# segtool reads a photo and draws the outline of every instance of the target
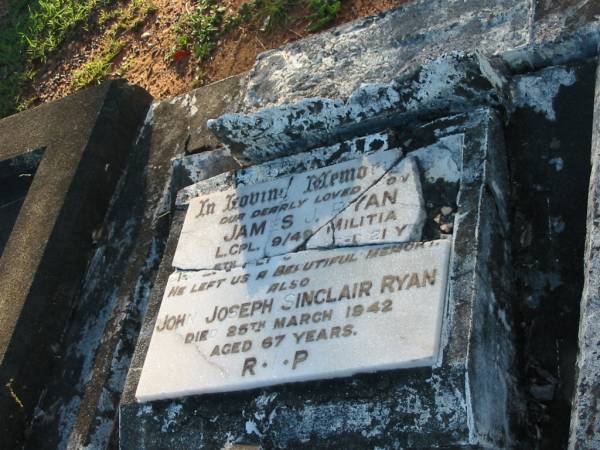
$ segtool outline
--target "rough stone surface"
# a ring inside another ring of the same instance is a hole
[[[424,127],[394,132],[402,150],[409,154],[445,138],[456,139],[462,145],[448,145],[452,158],[442,160],[447,167],[458,158],[460,170],[460,192],[454,191],[454,201],[438,198],[437,214],[443,206],[458,210],[455,221],[453,255],[451,262],[450,295],[445,315],[439,364],[430,369],[411,369],[357,376],[332,382],[326,380],[279,386],[244,392],[198,396],[139,404],[134,396],[167,278],[172,271],[171,260],[181,228],[184,211],[178,212],[128,377],[121,407],[120,437],[122,447],[148,448],[153,447],[184,448],[191,442],[210,448],[221,448],[232,443],[254,444],[269,448],[330,448],[333,441],[337,447],[430,448],[443,441],[446,445],[503,447],[510,445],[512,425],[509,418],[518,401],[511,369],[514,356],[510,336],[512,331],[508,322],[497,318],[510,316],[507,293],[509,284],[506,239],[507,175],[499,125],[493,113],[484,109],[472,116],[449,118]],[[279,164],[283,172],[294,164],[274,161],[263,167],[251,167],[238,176],[221,177],[214,181],[216,190],[239,177],[259,178]],[[450,189],[459,181],[451,170],[449,183],[442,177],[431,176]],[[422,152],[423,165],[438,169],[432,153]],[[306,166],[314,163],[307,154],[302,159]],[[434,221],[429,209],[426,230]],[[424,185],[426,199],[430,188]]]
[[[116,424],[118,420],[117,409],[129,363],[168,233],[176,191],[188,184],[238,166],[224,149],[193,154],[195,150],[212,148],[215,143],[205,134],[206,143],[192,149],[191,124],[203,115],[217,115],[228,111],[224,100],[235,94],[235,79],[167,101],[153,103],[147,114],[126,162],[127,171],[119,182],[106,216],[98,224],[93,234],[93,251],[69,325],[64,331],[62,345],[57,348],[61,363],[54,367],[42,398],[34,400],[35,414],[28,433],[26,449],[105,448],[117,447]]]
[[[0,278],[2,286],[0,301],[0,385],[4,387],[0,392],[0,428],[3,444],[8,447],[23,447],[38,399],[52,379],[51,371],[62,363],[59,356],[64,330],[68,326],[72,310],[79,305],[78,289],[84,276],[89,254],[93,250],[92,233],[100,226],[119,178],[122,174],[137,125],[142,120],[151,98],[142,90],[120,82],[107,83],[53,103],[4,119],[0,121],[0,160],[13,159],[21,154],[34,155],[31,150],[44,149],[32,182],[0,259]]]
[[[221,114],[236,112],[241,86],[240,76],[234,76],[227,79],[196,89],[167,101],[161,102],[166,117],[168,109],[173,111],[173,120],[177,116],[178,122],[172,121],[170,125],[173,129],[184,133],[179,139],[179,145],[183,144],[185,154],[191,154],[209,150],[214,150],[222,145],[212,133],[208,132],[207,121]]]
[[[517,71],[559,63],[596,54],[600,36],[600,4],[594,0],[420,0],[373,17],[361,19],[323,34],[313,36],[259,56],[245,83],[241,110],[245,112],[311,97],[346,98],[363,83],[387,83],[418,66],[453,51],[479,52],[488,56],[499,56]]]
[[[422,0],[388,11],[377,16],[361,19],[326,33],[314,36],[259,56],[255,66],[249,74],[244,92],[242,110],[248,112],[261,108],[310,97],[347,98],[364,83],[388,83],[415,68],[452,51],[478,51],[489,56],[528,44],[529,38],[529,17],[532,1],[525,0]]]
[[[527,418],[520,439],[524,447],[563,450],[567,445],[575,372],[579,310],[582,289],[587,197],[589,181],[592,116],[596,61],[547,68],[515,77],[513,81],[515,109],[505,128],[511,173],[511,211],[513,264],[515,277],[513,291],[518,328],[516,328],[523,389],[527,400]]]
[[[231,150],[233,155],[243,163],[257,163],[316,147],[328,145],[352,136],[371,134],[401,122],[467,111],[482,105],[499,106],[506,102],[506,81],[501,64],[478,55],[468,55],[457,53],[445,55],[405,76],[387,84],[365,84],[352,93],[346,101],[317,98],[307,99],[280,107],[263,109],[251,115],[229,114],[208,122],[208,126]]]
[[[577,359],[577,374],[572,409],[569,445],[569,449],[590,450],[600,448],[600,408],[598,404],[600,397],[600,256],[598,252],[600,246],[600,68],[596,80],[592,142],[590,187],[588,201],[587,232],[585,248],[584,283],[581,304],[579,330],[579,353]]]

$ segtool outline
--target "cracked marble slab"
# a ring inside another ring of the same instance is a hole
[[[402,152],[397,149],[363,155],[358,158],[318,169],[278,178],[267,182],[233,188],[195,197],[190,202],[172,266],[181,269],[227,269],[266,257],[285,254],[299,249],[340,245],[352,245],[419,240],[425,215],[417,164],[411,159],[404,161]],[[332,227],[339,227],[336,234],[337,242],[333,241]]]
[[[362,247],[302,251],[292,255],[278,256],[227,271],[177,271],[171,275],[167,284],[136,393],[138,402],[196,394],[233,391],[289,382],[348,376],[362,372],[434,365],[437,361],[451,241],[439,240]]]

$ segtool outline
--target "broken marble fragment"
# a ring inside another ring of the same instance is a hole
[[[389,171],[374,185],[361,195],[345,209],[317,232],[306,244],[306,248],[323,248],[335,246],[340,247],[354,245],[378,243],[387,240],[399,242],[414,241],[420,241],[425,218],[425,211],[419,172],[416,161],[411,157],[403,160]]]
[[[507,85],[504,67],[498,61],[476,54],[457,52],[443,55],[416,70],[388,83],[363,84],[344,100],[334,100],[326,98],[307,98],[294,103],[261,109],[249,115],[228,113],[216,119],[209,120],[207,126],[230,150],[237,160],[245,164],[259,163],[321,146],[329,145],[347,138],[375,132],[415,118],[467,111],[482,105],[493,105],[502,109],[507,101]]]
[[[402,159],[402,152],[398,149],[367,154],[355,159],[314,170],[303,172],[261,183],[234,188],[199,196],[191,200],[175,254],[173,265],[181,269],[222,269],[240,265],[266,257],[292,252],[300,248],[320,229],[326,226],[330,221],[384,178],[390,185],[388,190],[378,188],[358,204],[361,208],[376,211],[376,204],[390,207],[403,202],[401,193],[396,193],[394,184],[401,183],[391,175],[386,178],[386,173]]]

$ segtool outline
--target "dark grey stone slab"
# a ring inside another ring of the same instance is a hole
[[[44,151],[44,149],[37,149],[39,150],[30,151],[6,160],[0,161],[0,185],[2,188],[0,191],[0,255],[2,254],[27,193]]]
[[[573,400],[569,445],[569,449],[588,450],[600,448],[600,409],[598,403],[600,399],[600,228],[600,72],[599,69],[596,80],[591,160],[592,164],[587,214],[587,232],[585,249],[584,270],[585,279],[581,301],[579,332],[579,350],[577,360],[577,375]]]
[[[493,55],[528,44],[530,37],[531,0],[420,0],[372,17],[364,18],[322,34],[310,37],[273,51],[260,55],[246,82],[242,110],[248,112],[265,107],[312,97],[335,98],[347,98],[364,83],[389,83],[400,75],[452,51],[480,52],[486,55]]]
[[[222,448],[232,443],[261,445],[265,448],[405,448],[430,448],[442,445],[465,448],[481,446],[503,447],[512,445],[513,415],[519,403],[512,366],[514,355],[509,298],[510,280],[510,256],[507,244],[507,204],[508,178],[499,120],[491,110],[484,109],[467,116],[453,117],[411,130],[393,131],[394,139],[407,154],[445,137],[465,135],[455,155],[463,169],[458,195],[453,200],[458,208],[455,225],[449,301],[446,308],[442,338],[443,356],[434,368],[381,372],[332,381],[328,380],[285,385],[245,392],[199,396],[137,404],[134,396],[167,278],[172,271],[171,263],[185,211],[177,214],[130,369],[120,407],[120,448],[187,448],[192,441],[197,447]],[[295,163],[288,164],[285,159],[269,162],[267,170],[257,166],[246,169],[242,178],[263,177],[279,165],[284,173]],[[290,156],[309,165],[319,150],[313,150],[311,154]],[[216,189],[236,178],[226,177],[214,184]],[[370,151],[368,146],[357,151]]]
[[[135,139],[125,163],[126,169],[111,200],[109,211],[95,227],[93,249],[87,270],[57,355],[59,361],[49,374],[44,396],[34,401],[36,415],[29,428],[25,449],[108,448],[117,446],[116,424],[118,420],[117,408],[131,357],[157,269],[162,257],[172,218],[171,213],[176,191],[191,183],[239,167],[226,150],[206,151],[215,144],[210,135],[196,136],[197,145],[192,146],[190,131],[197,121],[206,121],[206,115],[219,115],[229,110],[226,99],[236,96],[236,80],[232,79],[167,101],[152,103],[139,129],[129,125]]]
[[[505,127],[505,133],[511,171],[511,239],[514,273],[513,298],[519,325],[516,330],[519,357],[516,361],[521,371],[520,383],[526,396],[527,416],[520,438],[523,448],[562,450],[567,447],[573,390],[575,381],[575,363],[580,300],[583,287],[583,270],[587,199],[590,165],[591,132],[596,62],[592,61],[553,67],[513,77],[515,108]]]
[[[78,301],[78,292],[93,245],[93,233],[101,224],[117,182],[122,173],[136,129],[149,105],[150,97],[142,89],[130,86],[119,80],[83,91],[62,100],[4,119],[0,121],[0,160],[36,159],[37,170],[0,259],[0,283],[2,287],[0,303],[0,384],[4,387],[0,392],[0,430],[5,448],[22,446],[39,397],[51,379],[51,370],[58,364],[63,332]],[[43,147],[43,156],[30,152]],[[19,166],[19,161],[7,165],[14,168]]]

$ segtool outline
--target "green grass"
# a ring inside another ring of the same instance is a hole
[[[38,59],[43,61],[64,42],[68,34],[74,27],[87,21],[94,9],[100,4],[104,4],[103,0],[89,0],[85,1],[69,0],[38,0],[37,7],[30,8],[27,20],[27,26],[22,36],[27,46],[27,54],[30,60]]]
[[[133,0],[126,6],[109,11],[102,12],[99,16],[99,22],[106,28],[97,55],[74,72],[71,81],[71,88],[76,90],[92,84],[101,82],[109,77],[113,71],[113,61],[125,47],[124,34],[139,27],[151,13],[156,12],[156,7],[150,0]],[[121,65],[117,75],[122,76],[131,67],[131,63]]]
[[[131,0],[128,5],[123,7],[114,9],[110,11],[104,11],[100,13],[99,22],[103,25],[112,24],[108,29],[108,34],[114,33],[121,34],[137,29],[146,19],[149,15],[155,13],[158,9],[154,3],[150,0]]]
[[[113,66],[112,62],[125,46],[125,42],[121,39],[113,38],[104,43],[98,55],[73,73],[71,85],[73,89],[79,89],[94,83],[98,83],[108,78],[112,71]]]
[[[8,0],[8,15],[0,27],[0,117],[3,117],[29,105],[29,101],[20,97],[24,87],[36,74],[34,67],[43,61],[63,43],[77,26],[85,25],[96,8],[110,4],[114,0],[39,0],[35,1],[19,0]]]
[[[24,89],[36,76],[36,70],[54,52],[77,31],[87,29],[93,22],[107,30],[101,49],[96,57],[77,71],[73,76],[72,87],[76,89],[104,79],[111,74],[112,62],[122,49],[123,43],[121,36],[139,26],[157,8],[148,0],[132,0],[124,7],[117,7],[117,0],[8,0],[8,14],[0,25],[0,118],[30,106],[32,99],[23,98]],[[174,28],[175,40],[171,55],[179,51],[192,52],[199,62],[206,60],[215,49],[219,40],[240,25],[245,24],[254,30],[270,33],[288,22],[290,10],[300,7],[307,7],[310,13],[309,31],[316,31],[326,27],[334,21],[341,7],[341,0],[255,0],[243,2],[236,14],[229,13],[220,5],[218,0],[197,0],[193,12],[182,15]]]
[[[298,0],[255,0],[252,5],[254,12],[254,22],[260,24],[260,30],[266,32],[270,32],[283,25],[288,21],[290,10],[299,5]]]
[[[312,24],[309,27],[309,31],[318,31],[330,25],[336,18],[341,8],[341,0],[309,0],[309,6],[311,13],[310,19],[312,20]]]
[[[119,35],[139,26],[148,15],[157,10],[150,0],[133,0],[126,6],[116,9],[117,0],[8,0],[8,15],[0,26],[0,118],[30,106],[32,99],[23,98],[22,93],[24,89],[36,76],[36,68],[42,63],[78,30],[86,31],[96,17],[99,25],[108,24],[113,32],[107,39],[97,59],[74,75],[73,87],[78,88],[86,85],[86,80],[93,82],[106,78],[110,72],[110,60],[116,56],[122,47]]]

